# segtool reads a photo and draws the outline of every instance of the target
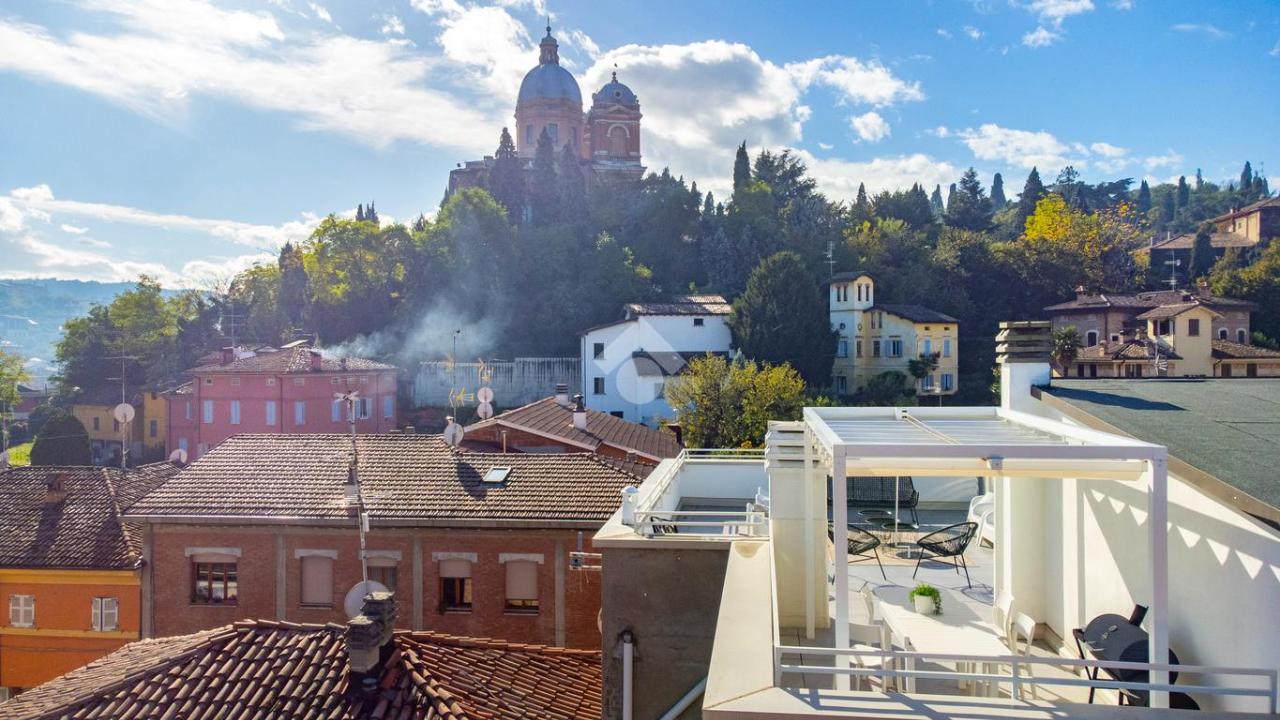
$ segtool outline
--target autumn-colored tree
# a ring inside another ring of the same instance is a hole
[[[666,399],[675,411],[683,432],[686,445],[690,447],[733,448],[761,447],[769,420],[798,420],[805,403],[805,385],[798,373],[787,364],[778,365],[760,364],[748,360],[732,362],[724,357],[709,355],[691,360],[686,371],[668,383],[665,390]]]

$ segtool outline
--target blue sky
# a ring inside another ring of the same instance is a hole
[[[615,66],[642,103],[644,160],[652,170],[666,166],[722,196],[729,179],[734,145],[746,139],[751,149],[795,147],[829,196],[847,199],[862,181],[871,189],[952,182],[971,164],[988,180],[998,170],[1014,195],[1032,164],[1049,180],[1068,162],[1090,181],[1129,176],[1163,181],[1201,169],[1209,180],[1235,177],[1246,158],[1257,168],[1280,161],[1280,4],[1265,1],[1220,3],[1131,0],[910,0],[899,3],[589,2],[542,0],[227,1],[218,0],[0,0],[0,258],[0,276],[128,280],[145,271],[174,286],[206,286],[306,235],[319,217],[374,199],[383,218],[407,219],[436,209],[453,164],[493,151],[500,128],[510,122],[519,79],[535,62],[545,14],[550,13],[564,61],[589,95]]]

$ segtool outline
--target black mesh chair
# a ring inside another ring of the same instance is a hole
[[[977,532],[977,523],[964,522],[949,526],[924,536],[916,541],[921,550],[913,577],[917,574],[921,563],[928,553],[930,558],[951,558],[957,572],[963,567],[968,587],[972,587],[963,553]]]
[[[887,583],[887,577],[878,554],[878,546],[882,543],[879,538],[863,529],[852,526],[848,526],[847,554],[859,558],[848,562],[858,562],[875,558],[883,576]],[[828,528],[828,538],[834,541],[834,526],[829,523]]]

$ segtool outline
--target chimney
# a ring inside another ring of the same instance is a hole
[[[1087,293],[1083,285],[1078,285],[1075,289],[1076,297],[1077,301],[1083,301],[1087,297]]]
[[[1208,285],[1208,279],[1204,277],[1201,277],[1196,280],[1196,294],[1202,298],[1209,298],[1211,295]]]
[[[377,591],[365,595],[361,613],[348,621],[345,638],[350,672],[374,678],[373,684],[363,683],[367,687],[376,687],[382,664],[390,654],[394,629],[397,618],[396,603],[392,592]]]
[[[574,395],[573,420],[574,427],[585,432],[587,428],[587,413],[584,404],[584,400],[581,394]]]
[[[1001,322],[996,340],[996,356],[1000,369],[1001,407],[1008,410],[1027,410],[1032,402],[1031,389],[1036,386],[1048,386],[1051,378],[1050,354],[1051,350],[1051,323],[1047,321],[1018,321],[1014,322]]]
[[[56,472],[47,477],[46,482],[45,496],[44,500],[46,504],[55,504],[60,503],[65,500],[67,492],[65,485],[68,477],[67,473],[61,472]]]
[[[677,422],[671,422],[666,425],[666,429],[672,432],[675,437],[676,441],[679,445],[683,446],[683,430],[681,425]]]
[[[225,365],[231,363],[236,359],[235,348],[230,346],[221,348],[221,364]]]
[[[560,383],[555,386],[554,396],[556,403],[562,407],[569,408],[571,405],[569,394],[568,385],[564,383]]]
[[[309,350],[309,365],[311,371],[320,371],[322,368],[322,362],[323,358],[321,353],[316,350]]]

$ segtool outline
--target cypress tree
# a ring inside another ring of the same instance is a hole
[[[1046,191],[1036,167],[1033,167],[1028,176],[1019,199],[1019,233],[1025,225],[1025,220],[1035,212],[1036,204],[1045,196]]]
[[[1163,197],[1161,212],[1161,218],[1164,223],[1171,223],[1176,213],[1174,192],[1167,192]]]
[[[990,201],[993,209],[998,210],[1004,207],[1007,202],[1003,187],[1003,181],[1001,173],[997,172],[994,175],[991,187],[990,196]]]
[[[562,220],[569,222],[579,222],[586,219],[588,213],[585,181],[579,157],[570,144],[566,143],[562,148],[558,158],[556,168]]]
[[[1253,190],[1253,174],[1250,161],[1246,161],[1240,177],[1240,188],[1241,192],[1247,195]]]
[[[1192,280],[1207,275],[1213,266],[1215,260],[1211,242],[1211,226],[1205,222],[1197,231],[1191,251],[1188,269],[1188,278]]]
[[[936,184],[935,188],[930,197],[931,209],[936,219],[941,220],[945,212],[942,195],[940,188],[940,184]]]
[[[362,222],[366,219],[364,209],[362,203],[358,205],[356,217],[356,221]]]
[[[1144,214],[1151,209],[1152,203],[1150,188],[1145,178],[1141,182],[1136,202],[1136,207],[1139,212]]]
[[[495,162],[487,180],[489,193],[506,208],[510,222],[519,223],[522,218],[526,192],[523,170],[512,137],[505,126],[501,132],[499,145],[495,153]]]
[[[1200,168],[1197,168],[1195,178],[1195,190],[1198,192],[1203,189],[1203,180],[1201,170]]]
[[[733,173],[733,189],[735,193],[750,184],[751,176],[749,156],[746,149],[745,141],[737,148],[735,159]]]
[[[957,185],[953,183],[949,185],[949,190],[946,202],[946,208],[952,207],[956,200],[957,194]]]
[[[1185,176],[1180,176],[1178,181],[1176,193],[1176,207],[1180,208],[1184,207],[1188,204],[1190,191]]]
[[[278,258],[278,268],[280,273],[279,288],[279,305],[291,324],[296,327],[303,322],[309,298],[309,277],[306,271],[301,250],[290,243],[286,243]]]
[[[790,363],[810,387],[821,388],[829,384],[837,337],[831,326],[825,291],[822,283],[809,272],[800,256],[793,252],[780,252],[767,258],[752,270],[744,291],[733,303],[733,311],[728,320],[735,346],[751,359],[775,364]]]
[[[946,208],[945,223],[949,226],[978,232],[987,231],[991,227],[992,207],[990,199],[986,197],[974,168],[970,167],[962,176],[957,189],[953,184],[952,197]]]
[[[365,220],[373,223],[377,226],[381,223],[376,211],[374,201],[371,201],[365,215]]]
[[[854,204],[851,213],[852,222],[856,225],[869,221],[873,218],[874,212],[865,188],[865,184],[860,182]]]
[[[560,219],[560,200],[556,169],[556,155],[552,139],[544,127],[538,139],[534,158],[528,181],[527,195],[532,216],[532,221],[535,225],[542,226],[553,224]]]

